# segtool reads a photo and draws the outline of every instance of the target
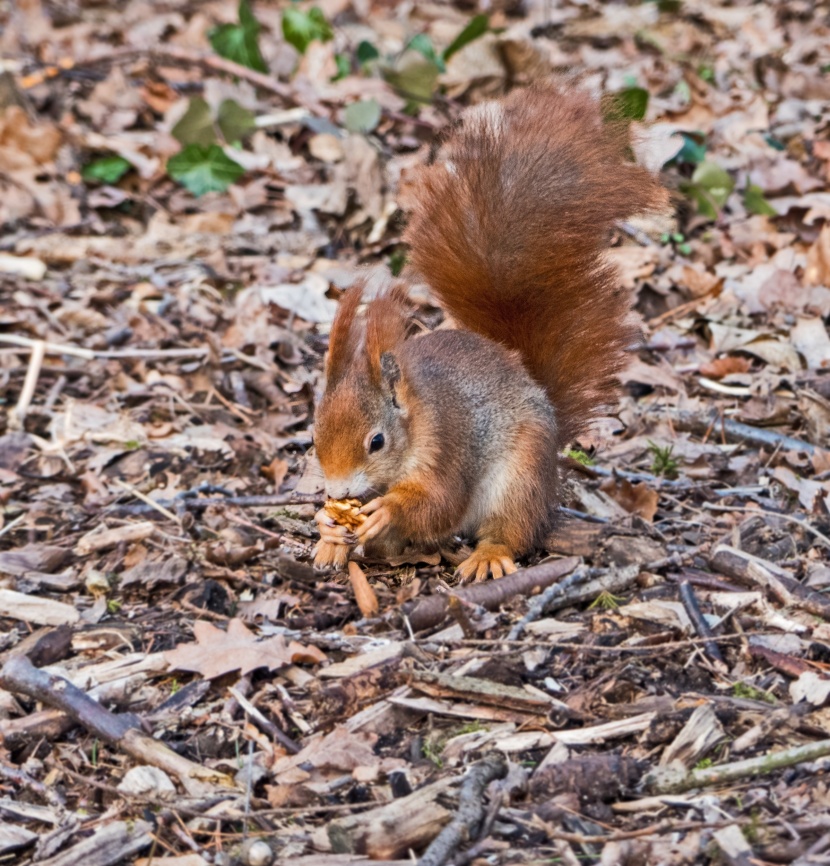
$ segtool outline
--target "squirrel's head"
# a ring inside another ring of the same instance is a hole
[[[325,476],[326,497],[337,499],[355,498],[362,499],[383,494],[401,476],[409,447],[406,390],[394,352],[406,337],[406,290],[399,285],[370,303],[364,322],[357,321],[357,310],[362,294],[362,286],[354,286],[344,296],[332,326],[326,368],[326,391],[316,411],[315,426],[315,444],[317,455]]]

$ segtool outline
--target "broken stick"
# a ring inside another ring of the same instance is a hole
[[[37,668],[23,655],[10,658],[0,671],[0,687],[12,692],[28,696],[65,712],[76,722],[101,739],[120,749],[141,763],[158,767],[179,778],[184,788],[192,795],[197,796],[216,784],[234,785],[228,777],[205,768],[176,753],[163,744],[140,730],[140,718],[133,714],[115,714],[100,705],[83,691],[65,679]]]
[[[493,780],[504,778],[507,773],[507,760],[501,752],[494,752],[471,767],[461,786],[458,809],[454,817],[432,842],[418,862],[418,866],[443,866],[455,853],[461,844],[474,840],[485,815],[483,795],[488,784]]]

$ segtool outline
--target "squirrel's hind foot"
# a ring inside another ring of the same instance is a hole
[[[469,557],[458,566],[456,573],[465,580],[472,578],[477,582],[484,580],[490,574],[495,578],[500,578],[517,570],[510,551],[505,545],[486,542],[481,542]]]

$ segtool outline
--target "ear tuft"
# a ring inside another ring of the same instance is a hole
[[[358,307],[361,301],[363,292],[363,283],[357,283],[348,289],[341,300],[330,331],[328,355],[325,366],[327,388],[335,385],[345,374],[356,353],[360,339],[360,334],[355,322]]]
[[[407,329],[407,289],[404,283],[397,283],[392,289],[377,298],[369,305],[366,321],[366,346],[371,376],[378,382],[385,374],[382,368],[382,357],[392,351],[405,340]],[[390,357],[393,363],[398,364]]]

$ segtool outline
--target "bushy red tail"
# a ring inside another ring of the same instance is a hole
[[[550,86],[516,91],[500,102],[487,103],[467,113],[432,165],[425,166],[416,179],[414,210],[405,235],[413,266],[431,286],[441,303],[461,325],[517,350],[532,375],[545,387],[557,412],[560,447],[578,435],[603,406],[613,401],[617,374],[624,365],[626,348],[636,339],[636,329],[629,323],[630,299],[619,287],[616,271],[603,254],[614,222],[665,204],[665,194],[654,176],[629,160],[629,139],[623,127],[603,124],[599,105],[583,92]]]

